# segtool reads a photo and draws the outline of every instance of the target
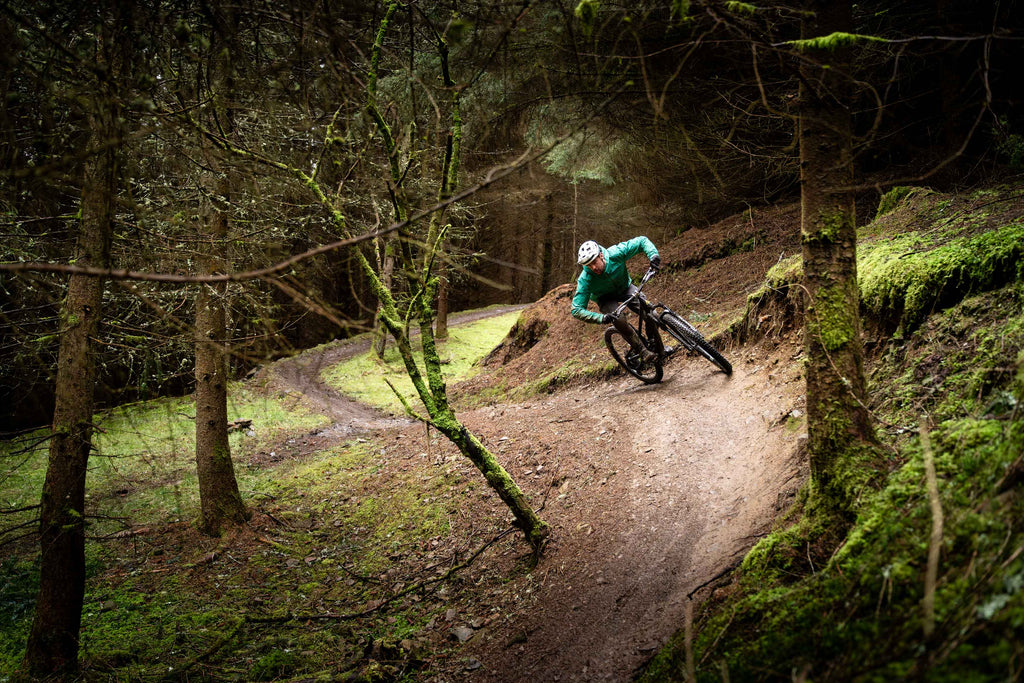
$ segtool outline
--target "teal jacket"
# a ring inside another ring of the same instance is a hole
[[[626,261],[642,252],[651,260],[659,254],[653,243],[645,236],[639,236],[602,250],[606,263],[605,271],[598,276],[585,266],[577,280],[577,288],[571,304],[571,315],[586,322],[601,323],[603,319],[603,314],[586,309],[590,300],[596,301],[604,295],[621,292],[627,289],[631,283]]]

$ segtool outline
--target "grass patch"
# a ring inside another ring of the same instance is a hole
[[[160,399],[123,406],[97,415],[93,454],[90,458],[87,479],[87,514],[94,516],[90,534],[101,535],[121,528],[122,523],[108,518],[127,518],[137,525],[190,519],[199,507],[194,463],[195,443],[194,406],[190,397]],[[236,464],[248,454],[269,446],[287,434],[301,433],[330,423],[326,417],[311,413],[287,396],[273,396],[239,383],[232,383],[228,405],[229,419],[253,419],[252,432],[235,432],[229,436]],[[45,431],[40,430],[21,439],[0,443],[0,508],[15,509],[38,504],[45,475],[48,453]],[[4,516],[9,524],[26,522],[35,512]],[[245,489],[244,470],[236,465],[241,485]]]
[[[382,597],[442,572],[467,552],[466,523],[461,524],[461,535],[453,537],[449,521],[465,508],[465,496],[477,497],[481,482],[465,476],[467,464],[408,453],[396,462],[389,446],[357,439],[272,468],[236,466],[239,480],[257,514],[248,526],[219,539],[203,539],[190,525],[170,523],[176,512],[145,507],[160,505],[148,490],[135,490],[118,497],[136,530],[140,519],[163,520],[135,536],[89,541],[87,548],[89,570],[83,614],[81,660],[86,680],[145,680],[164,677],[202,656],[202,664],[190,672],[203,680],[273,680],[285,675],[355,675],[365,667],[368,643],[379,644],[390,661],[411,671],[422,665],[399,641],[423,651],[427,624],[443,615],[457,591],[449,586],[422,591],[358,620],[244,622],[245,617],[359,612],[373,607]],[[26,549],[22,557],[0,561],[0,681],[18,668],[32,615],[38,571]],[[479,520],[480,534],[494,534],[495,519]],[[110,502],[92,498],[97,509],[110,510]],[[177,483],[183,494],[194,483],[188,478]],[[471,531],[469,548],[479,544]]]
[[[421,405],[398,351],[390,344],[385,350],[383,361],[370,352],[356,356],[323,371],[322,378],[332,387],[358,400],[394,413],[402,412],[401,403],[386,382],[385,378],[393,384],[414,407]],[[449,340],[439,344],[445,378],[449,384],[472,377],[480,371],[478,362],[504,339],[519,316],[519,312],[512,312],[449,328]]]

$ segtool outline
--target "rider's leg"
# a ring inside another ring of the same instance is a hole
[[[661,356],[667,356],[675,352],[676,348],[671,345],[665,344],[660,333],[660,325],[657,318],[651,310],[648,315],[644,318],[645,322],[646,335],[653,343],[654,348]],[[640,315],[643,315],[637,306],[636,312]]]
[[[633,326],[628,323],[624,316],[619,316],[613,319],[613,325],[630,345],[639,352],[643,361],[649,362],[657,358],[658,354],[647,349]],[[630,289],[616,295],[608,295],[598,300],[598,306],[602,313],[613,314],[618,306],[630,295],[634,285],[630,285]]]
[[[653,315],[645,315],[638,310],[638,316],[644,317],[644,324],[647,336],[653,343],[655,351],[659,354],[663,354],[667,350],[661,337],[657,320]]]

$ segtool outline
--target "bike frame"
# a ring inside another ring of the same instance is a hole
[[[613,315],[617,318],[628,308],[638,313],[639,320],[635,328],[641,339],[641,343],[649,346],[645,340],[659,340],[658,329],[662,330],[680,344],[667,352],[663,344],[655,344],[661,348],[650,374],[645,369],[646,365],[631,365],[631,361],[617,350],[613,336],[626,337],[612,326],[606,330],[605,341],[613,357],[632,374],[646,383],[660,382],[662,378],[662,364],[667,358],[680,349],[698,353],[715,365],[727,375],[731,375],[733,366],[701,334],[694,326],[661,302],[651,303],[643,294],[643,288],[657,271],[649,269],[636,287],[636,291],[616,308]],[[628,342],[634,353],[638,351],[633,343]],[[629,307],[635,302],[636,309]]]
[[[695,349],[686,339],[680,339],[663,325],[660,318],[667,313],[678,315],[662,302],[653,303],[643,296],[643,288],[647,283],[658,271],[650,268],[644,275],[637,286],[637,290],[616,308],[613,314],[616,318],[627,308],[631,302],[636,301],[639,308],[648,313],[650,318],[657,322],[659,327],[669,333],[671,337],[681,343],[686,350],[691,351]],[[639,332],[643,335],[642,325],[644,325],[648,316],[639,314],[640,327]]]

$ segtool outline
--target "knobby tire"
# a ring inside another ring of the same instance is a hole
[[[650,384],[661,382],[663,376],[663,368],[661,362],[644,363],[640,361],[628,340],[614,327],[608,327],[605,332],[605,342],[613,358],[631,375],[645,383]]]
[[[671,313],[663,313],[659,321],[673,337],[687,348],[698,352],[728,375],[732,375],[732,366],[703,336],[699,331],[683,319]]]

